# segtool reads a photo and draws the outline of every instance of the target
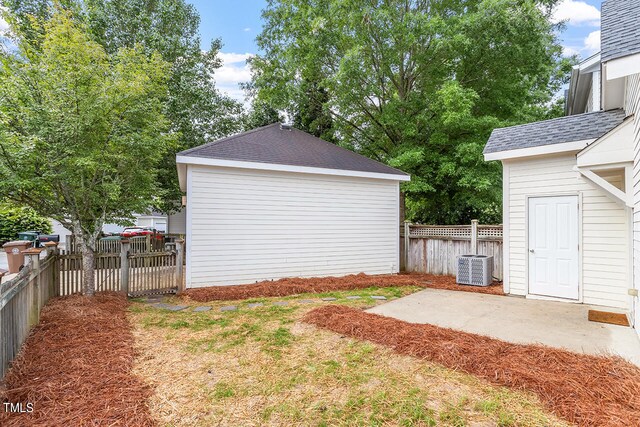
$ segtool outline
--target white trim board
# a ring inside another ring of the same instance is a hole
[[[612,80],[629,76],[635,74],[640,73],[640,54],[634,54],[611,60],[606,62],[606,80]]]
[[[591,143],[595,141],[595,139],[586,139],[588,140],[583,140],[552,144],[526,148],[510,150],[484,154],[485,161],[498,160],[504,160],[527,157],[561,153],[566,152],[579,151],[585,148]]]
[[[506,295],[510,293],[510,165],[506,162],[502,162],[503,166],[503,291]]]
[[[241,161],[184,156],[176,156],[176,164],[180,164],[224,167],[261,170],[314,174],[327,175],[356,177],[387,180],[402,181],[410,181],[410,175],[400,175],[359,171],[300,166]]]

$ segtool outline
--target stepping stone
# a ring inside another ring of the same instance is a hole
[[[170,309],[168,308],[173,307],[172,305],[164,303],[155,303],[151,305],[155,306],[154,307],[162,309]]]
[[[314,303],[314,300],[300,300],[297,302],[304,304]]]
[[[288,302],[284,301],[278,301],[273,303],[274,306],[284,306],[288,305]]]
[[[203,312],[211,310],[211,307],[209,306],[198,306],[200,307],[195,307],[193,311],[196,312]]]
[[[347,296],[346,298],[350,300],[362,299],[361,298],[361,296]]]
[[[172,311],[180,311],[185,309],[189,307],[187,306],[173,305],[163,303],[159,303],[154,305],[155,307]]]
[[[335,301],[338,299],[334,297],[326,297],[321,299],[323,300],[321,301]]]
[[[235,311],[237,310],[237,306],[222,306],[220,310],[224,312],[229,311]]]
[[[247,305],[249,308],[253,308],[260,307],[264,305],[264,304],[259,302],[257,303],[251,303]]]
[[[386,300],[388,299],[384,296],[379,296],[375,295],[370,297],[373,299],[376,300]]]

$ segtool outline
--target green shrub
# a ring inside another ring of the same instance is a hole
[[[13,207],[4,205],[0,205],[0,244],[17,239],[19,232],[30,230],[39,231],[49,235],[52,231],[51,220],[40,216],[31,208],[27,207]]]

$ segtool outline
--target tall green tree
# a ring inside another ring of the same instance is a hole
[[[501,172],[499,163],[484,163],[481,152],[492,128],[535,120],[548,116],[553,96],[558,91],[569,68],[555,34],[557,28],[549,22],[548,15],[556,0],[270,0],[263,14],[265,26],[257,41],[263,53],[252,60],[253,86],[259,100],[281,109],[298,111],[301,117],[311,110],[303,108],[309,77],[313,76],[323,106],[311,114],[321,118],[319,111],[331,115],[331,129],[339,144],[412,174],[412,180],[401,187],[406,196],[407,214],[411,219],[425,222],[458,223],[477,218],[485,222],[501,220]]]
[[[215,72],[222,64],[218,56],[222,43],[220,39],[212,40],[206,52],[201,49],[201,40],[198,32],[200,18],[194,6],[183,0],[59,0],[61,6],[74,12],[76,18],[86,24],[91,38],[99,43],[109,55],[121,48],[137,46],[149,56],[156,52],[171,65],[167,85],[167,93],[163,100],[165,116],[169,119],[171,131],[178,135],[178,143],[164,155],[158,177],[160,184],[154,203],[155,208],[168,213],[180,208],[181,194],[178,184],[174,155],[178,152],[239,131],[243,126],[243,108],[241,104],[219,92],[215,86]],[[32,17],[37,17],[39,21],[49,19],[51,0],[4,0],[7,6],[15,14],[14,25],[25,36],[32,38],[39,31],[31,28]]]
[[[17,33],[10,46],[0,50],[0,198],[31,207],[40,215],[58,220],[76,236],[82,252],[84,293],[92,296],[95,290],[94,271],[94,253],[104,222],[116,222],[148,207],[157,193],[156,179],[158,162],[174,143],[169,124],[163,114],[166,80],[170,66],[157,54],[149,55],[137,46],[119,49],[111,54],[89,37],[86,27],[74,20],[69,11],[58,7],[50,18],[43,23],[32,21],[31,26],[37,35],[36,39]]]

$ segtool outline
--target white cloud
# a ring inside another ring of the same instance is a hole
[[[600,51],[601,43],[601,31],[599,30],[590,33],[584,40],[585,49],[591,54],[595,53]]]
[[[569,46],[563,46],[563,50],[562,55],[566,57],[569,57],[575,55],[579,55],[580,53],[580,48],[573,47]]]
[[[551,20],[552,22],[557,23],[561,21],[567,21],[569,25],[584,25],[599,26],[601,15],[599,10],[594,6],[590,5],[583,1],[573,0],[564,0],[557,5],[552,15]]]
[[[216,70],[214,77],[217,87],[220,91],[241,102],[244,102],[245,94],[240,88],[239,84],[251,81],[251,72],[246,60],[255,55],[250,53],[238,53],[220,52],[219,57],[223,63],[222,67]]]
[[[250,32],[251,30],[251,28],[249,27],[247,27],[242,30],[245,32]]]

